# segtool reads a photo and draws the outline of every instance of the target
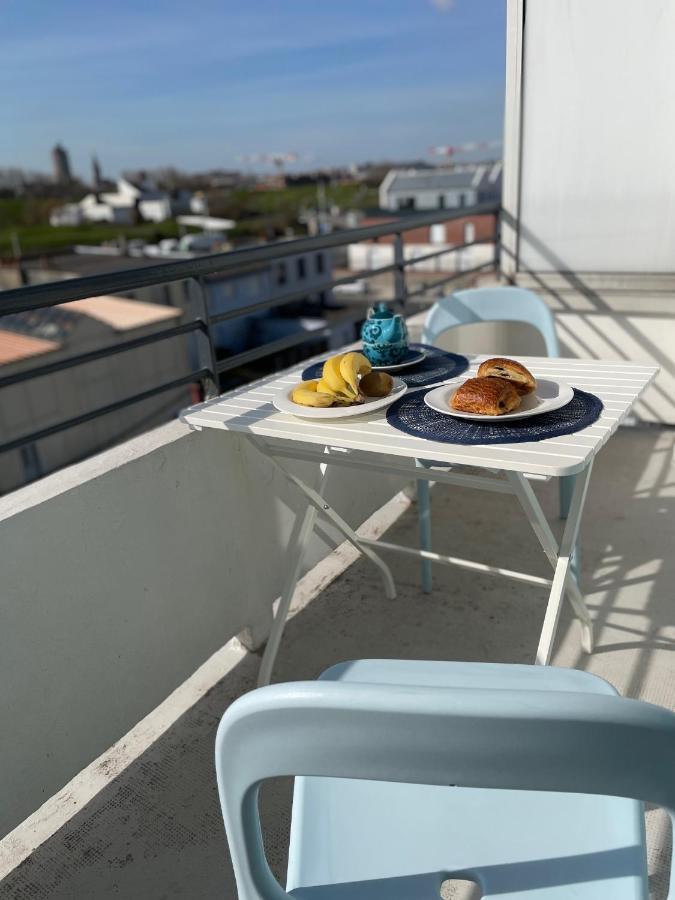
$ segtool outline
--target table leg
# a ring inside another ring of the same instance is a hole
[[[559,485],[559,515],[561,519],[567,519],[572,499],[574,487],[576,479],[576,474],[569,476],[563,476],[558,479]],[[580,559],[580,547],[578,539],[572,555],[571,565],[573,574],[578,580],[581,566]]]
[[[291,602],[301,571],[305,550],[313,532],[317,516],[317,508],[311,505],[306,509],[301,521],[299,517],[291,537],[286,553],[290,561],[277,610],[264,651],[259,671],[257,683],[259,687],[270,683],[271,675],[287,619]],[[317,491],[318,496],[322,496],[327,482],[328,469],[327,465],[322,465],[322,475]]]
[[[308,498],[310,505],[305,512],[302,523],[293,535],[287,552],[292,563],[288,571],[279,605],[263,656],[258,678],[258,686],[269,684],[272,670],[278,651],[294,591],[300,575],[304,552],[313,531],[318,513],[325,515],[352,544],[379,568],[383,579],[385,595],[388,599],[396,599],[396,589],[392,574],[388,566],[371,547],[361,543],[358,534],[325,501],[323,495],[325,491],[328,474],[328,448],[326,448],[326,463],[321,463],[322,477],[317,489],[312,488],[280,464],[271,451],[259,442],[252,442],[286,479],[298,488]]]
[[[570,577],[572,555],[576,542],[592,467],[592,460],[585,469],[577,475],[569,512],[561,542],[558,544],[531,486],[520,473],[507,473],[510,483],[546,555],[554,569],[554,576],[535,661],[540,664],[549,664],[563,597],[566,592],[582,628],[582,647],[588,653],[592,652],[593,646],[592,620],[574,576]]]
[[[325,502],[321,494],[308,486],[301,479],[289,472],[272,457],[274,463],[290,482],[296,485],[307,497],[316,510],[327,517],[338,529],[350,543],[373,562],[380,570],[383,580],[385,595],[388,599],[396,599],[396,588],[390,568],[371,547],[361,542],[359,536],[337,512]]]

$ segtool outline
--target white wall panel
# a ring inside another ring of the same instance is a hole
[[[571,270],[578,272],[674,272],[675,264],[675,3],[668,0],[534,0],[527,4],[525,21],[521,197],[520,268],[542,271]]]

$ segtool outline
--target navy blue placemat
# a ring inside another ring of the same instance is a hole
[[[574,433],[594,423],[599,417],[603,408],[602,402],[597,396],[575,388],[573,398],[565,407],[530,418],[505,422],[492,421],[483,423],[459,419],[433,410],[424,403],[425,390],[408,393],[389,407],[386,416],[389,424],[401,431],[414,436],[440,442],[469,445],[529,442]]]
[[[424,350],[427,354],[423,360],[407,369],[392,372],[410,387],[422,387],[434,384],[458,376],[466,370],[469,364],[467,358],[426,344],[412,343],[408,347],[417,352]],[[302,373],[302,380],[309,380],[322,377],[323,360],[309,366]]]

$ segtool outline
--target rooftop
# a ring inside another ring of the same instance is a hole
[[[501,175],[501,163],[488,166],[484,165],[470,169],[451,170],[434,169],[430,170],[424,169],[393,170],[387,177],[391,179],[388,184],[388,190],[428,190],[474,188],[495,184]]]
[[[2,329],[0,329],[0,366],[10,364],[57,350],[61,346],[58,342]]]
[[[64,303],[59,306],[70,312],[88,316],[97,320],[117,331],[122,332],[181,317],[182,313],[180,309],[174,307],[111,296],[98,296]]]

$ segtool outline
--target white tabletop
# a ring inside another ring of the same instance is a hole
[[[410,458],[430,459],[450,464],[469,465],[548,476],[559,476],[578,472],[605,443],[629,413],[633,405],[658,372],[658,367],[621,362],[557,358],[519,357],[536,377],[559,379],[599,396],[605,405],[600,418],[592,425],[574,434],[519,444],[461,445],[436,442],[408,435],[386,423],[386,409],[339,421],[309,420],[277,412],[271,402],[276,392],[287,391],[300,380],[300,374],[309,362],[280,374],[272,376],[186,410],[180,418],[194,428],[217,428],[273,439],[344,448]],[[470,357],[470,374],[474,374],[480,362],[487,356]]]

